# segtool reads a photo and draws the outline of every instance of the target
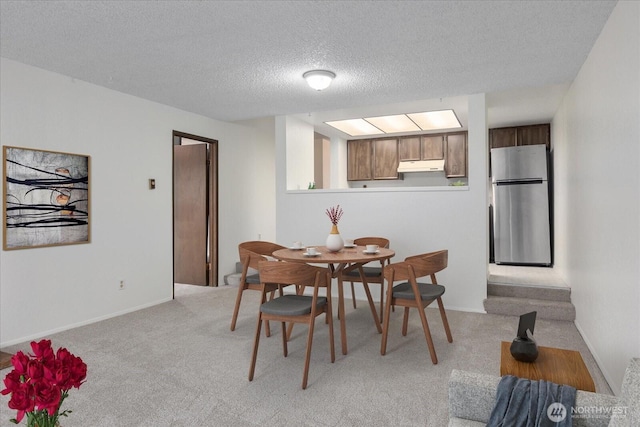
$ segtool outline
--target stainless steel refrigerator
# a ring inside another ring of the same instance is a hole
[[[527,265],[540,265],[549,266],[551,262],[550,219],[547,152],[545,145],[528,145],[524,146],[497,148],[491,149],[493,207],[494,259],[496,264]]]

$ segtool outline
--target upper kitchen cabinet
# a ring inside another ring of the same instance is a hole
[[[550,124],[539,124],[537,125],[532,125],[512,127],[494,128],[489,130],[489,134],[490,148],[496,148],[512,146],[517,146],[541,144],[545,144],[549,150],[550,146]]]
[[[444,159],[444,135],[440,134],[441,135],[428,135],[400,138],[398,144],[399,161],[408,161],[431,160]]]
[[[398,141],[397,137],[392,139],[377,139],[373,140],[373,149],[374,153],[373,162],[373,179],[398,179],[398,172],[397,172],[399,160],[398,159]]]
[[[403,137],[399,139],[398,146],[398,155],[400,161],[414,161],[421,160],[421,138],[418,136],[414,137]]]
[[[372,144],[372,140],[349,140],[347,144],[348,171],[347,176],[347,180],[368,180],[373,179],[372,157],[373,155]]]
[[[506,127],[504,128],[498,128],[490,129],[489,132],[490,148],[496,148],[507,147],[516,145],[517,135],[517,127]]]
[[[422,136],[421,151],[421,160],[433,160],[444,159],[444,135],[426,135]]]
[[[398,179],[398,138],[383,138],[385,139],[365,140],[351,140],[347,141],[347,152],[348,166],[347,177],[348,181],[371,180]]]
[[[462,132],[460,133],[451,133],[446,135],[446,145],[445,170],[446,178],[461,177],[467,177],[467,132]]]
[[[545,144],[548,150],[550,147],[550,124],[539,124],[541,125],[522,126],[517,128],[517,145],[528,145]]]

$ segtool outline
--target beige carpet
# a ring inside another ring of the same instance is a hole
[[[307,328],[297,325],[289,346],[289,357],[283,358],[279,327],[273,325],[274,336],[261,340],[255,378],[251,383],[247,380],[257,309],[257,293],[247,291],[235,333],[228,330],[236,291],[235,287],[210,288],[177,286],[175,301],[51,336],[54,347],[63,346],[84,359],[88,366],[87,382],[78,390],[73,389],[62,407],[74,410],[62,423],[63,427],[139,426],[445,426],[448,421],[447,381],[453,368],[493,374],[499,374],[500,341],[514,339],[518,318],[505,316],[448,311],[454,342],[447,342],[437,309],[428,308],[427,313],[439,361],[436,366],[431,363],[418,316],[411,316],[408,337],[401,337],[401,311],[393,312],[387,356],[379,355],[380,337],[373,325],[368,307],[362,301],[355,310],[347,304],[348,355],[343,356],[339,349],[339,329],[336,321],[336,362],[330,364],[327,327],[322,320],[317,320],[308,387],[305,391],[300,388]],[[612,393],[572,322],[539,320],[534,334],[540,345],[580,350],[600,393]],[[0,396],[0,425],[7,426],[16,412],[7,409],[8,396]],[[26,343],[4,349],[11,352],[30,349]],[[0,371],[3,378],[9,370]]]

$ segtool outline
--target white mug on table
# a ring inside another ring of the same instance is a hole
[[[317,248],[315,247],[307,247],[306,253],[309,255],[315,255],[317,252]]]
[[[372,253],[378,251],[379,246],[377,245],[372,244],[368,244],[367,246],[366,244],[366,251]]]

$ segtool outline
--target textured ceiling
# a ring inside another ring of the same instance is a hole
[[[4,1],[0,2],[0,56],[216,119],[232,121],[277,115],[333,111],[458,96],[485,92],[498,111],[513,115],[512,94],[519,94],[529,101],[554,109],[584,62],[616,2],[608,1],[183,1]],[[338,75],[331,87],[323,92],[312,91],[301,77],[305,71],[318,68],[331,70]]]

